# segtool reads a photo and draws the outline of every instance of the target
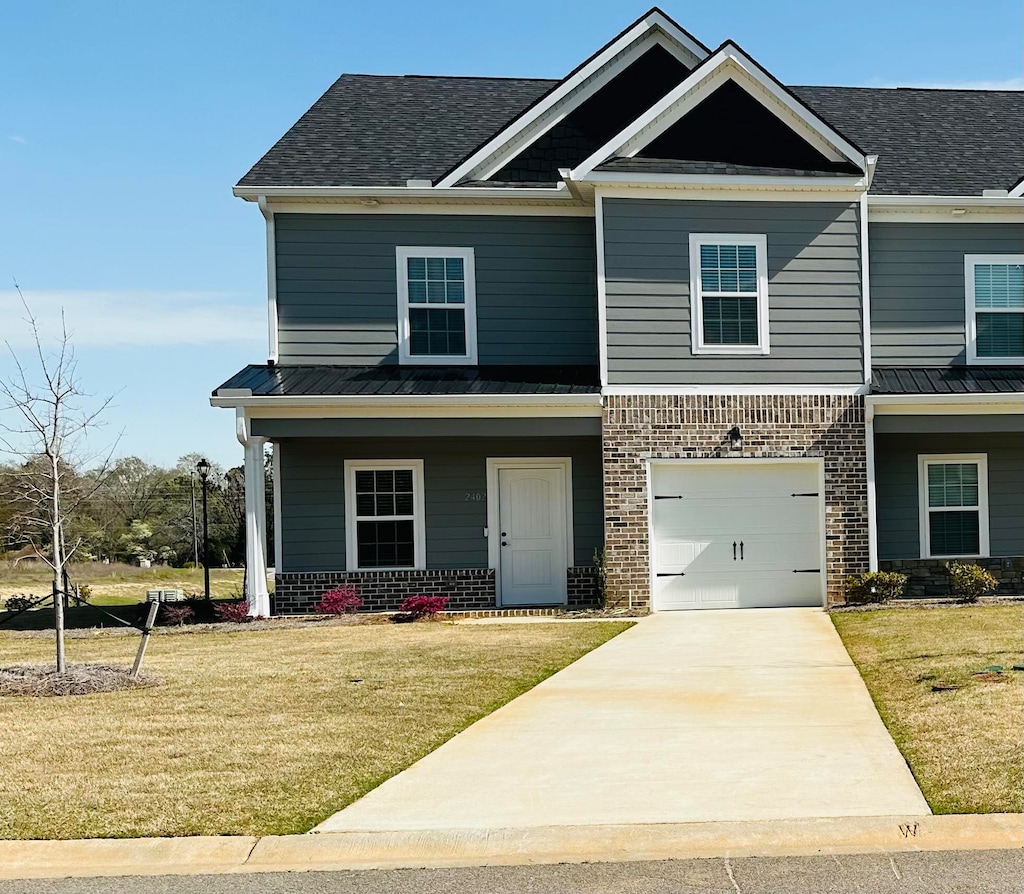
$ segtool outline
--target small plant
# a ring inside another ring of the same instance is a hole
[[[88,600],[92,594],[91,587],[87,584],[81,584],[78,589],[78,595],[84,600]]]
[[[218,621],[230,623],[247,623],[254,619],[249,614],[249,607],[247,601],[236,601],[217,604],[214,610]]]
[[[950,576],[952,591],[959,601],[966,603],[976,602],[980,597],[988,595],[995,591],[999,582],[987,571],[975,563],[957,562],[946,562],[945,568]]]
[[[392,621],[396,623],[412,622],[420,619],[433,616],[445,610],[450,597],[444,596],[434,596],[418,595],[408,597],[401,603],[397,613],[392,616]]]
[[[846,585],[846,591],[847,601],[853,604],[876,604],[903,597],[908,580],[907,575],[898,572],[884,571],[859,573],[848,578]]]
[[[353,585],[345,585],[336,587],[324,593],[319,602],[313,606],[313,611],[318,614],[339,615],[356,612],[361,606],[363,601],[357,594],[357,588]]]
[[[11,596],[6,599],[5,604],[6,611],[11,612],[21,612],[29,609],[33,604],[33,600],[25,596]]]
[[[168,626],[180,626],[194,621],[194,613],[191,607],[187,605],[177,604],[170,604],[164,603],[161,607],[158,617],[161,623]]]

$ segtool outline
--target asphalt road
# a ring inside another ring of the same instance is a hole
[[[1024,852],[1017,850],[854,855],[835,857],[712,859],[651,862],[572,864],[439,870],[363,871],[239,875],[138,877],[87,879],[0,881],[0,894],[282,894],[1020,894],[1024,889]]]

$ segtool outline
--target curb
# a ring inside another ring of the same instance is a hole
[[[105,839],[62,841],[0,841],[0,879],[87,877],[142,875],[195,875],[236,873],[426,868],[766,856],[801,856],[885,852],[1019,849],[1024,846],[1024,814],[852,817],[749,822],[474,829],[339,832],[284,836]]]

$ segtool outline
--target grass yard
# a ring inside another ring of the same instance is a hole
[[[630,626],[623,622],[480,625],[435,622],[404,625],[377,624],[205,633],[161,633],[151,641],[144,669],[164,679],[164,685],[143,690],[64,698],[0,698],[0,838],[53,838],[302,833],[442,744],[451,736]],[[98,634],[68,640],[69,661],[131,664],[138,638]],[[0,634],[0,665],[50,661],[53,644],[48,637]]]
[[[1011,665],[1024,663],[1024,607],[1014,605],[867,611],[831,615],[844,643],[862,675],[885,724],[909,764],[934,813],[962,813],[1021,812],[1024,808],[1024,673],[1010,671]],[[989,681],[974,675],[991,665],[1003,665],[1004,674]],[[958,687],[952,691],[932,691],[939,682]]]
[[[104,605],[121,605],[144,601],[148,589],[181,589],[188,593],[202,593],[204,585],[203,569],[157,567],[146,569],[124,564],[80,563],[71,566],[70,575],[72,583],[90,586],[89,601]],[[0,609],[4,597],[17,594],[30,594],[41,595],[50,592],[52,576],[48,568],[41,565],[31,566],[23,562],[15,567],[0,564]],[[218,599],[237,597],[241,594],[243,573],[241,569],[211,568],[211,598]]]

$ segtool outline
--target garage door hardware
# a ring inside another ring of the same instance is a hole
[[[655,495],[654,498],[656,500],[667,500],[672,499],[679,500],[683,499],[683,495]]]
[[[657,573],[656,576],[659,577],[686,576],[684,572],[680,572],[676,573]]]
[[[744,542],[739,540],[739,558],[741,561],[744,560]],[[735,540],[733,543],[733,560],[736,561],[737,557],[737,543]]]
[[[790,497],[819,497],[821,493],[817,492],[807,492],[803,493],[792,493]]]
[[[792,573],[821,573],[821,569],[794,569]]]

